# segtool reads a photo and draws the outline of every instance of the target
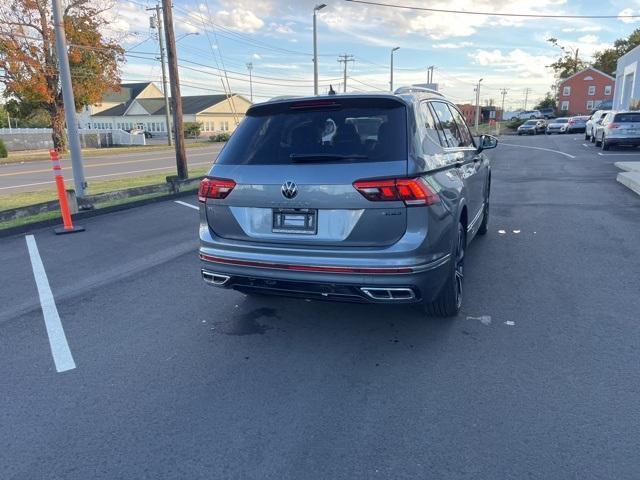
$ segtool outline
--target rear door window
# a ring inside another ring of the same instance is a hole
[[[614,122],[623,123],[636,123],[640,122],[640,112],[636,113],[630,113],[616,114],[615,117]]]
[[[421,102],[420,107],[420,114],[421,118],[420,127],[421,125],[422,147],[422,151],[429,151],[428,146],[424,143],[428,142],[432,142],[438,145],[447,147],[448,145],[444,139],[444,135],[443,132],[438,130],[438,124],[427,102]]]
[[[309,101],[259,105],[250,110],[217,159],[216,164],[237,165],[268,165],[302,163],[339,163],[395,161],[407,159],[407,107],[393,98],[364,98]]]
[[[459,111],[454,107],[452,105],[448,105],[458,129],[460,136],[460,140],[461,142],[459,146],[466,147],[473,147],[474,145],[473,138],[465,121],[463,117]]]
[[[449,107],[443,102],[430,102],[431,107],[432,107],[439,125],[439,129],[443,132],[447,147],[459,147],[463,145],[463,139]]]

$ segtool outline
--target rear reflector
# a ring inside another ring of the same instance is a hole
[[[425,182],[422,177],[408,179],[361,180],[353,182],[353,185],[364,197],[371,201],[403,201],[408,206],[425,206],[434,204],[440,201],[438,194]]]
[[[241,266],[296,271],[304,271],[328,273],[367,274],[401,274],[412,273],[413,269],[409,267],[371,268],[349,267],[316,266],[310,265],[281,264],[277,263],[262,262],[223,258],[200,253],[199,255],[201,260],[209,262]]]
[[[236,184],[233,180],[216,178],[204,178],[200,183],[198,193],[198,200],[201,202],[205,202],[207,198],[216,199],[225,199],[233,189]]]

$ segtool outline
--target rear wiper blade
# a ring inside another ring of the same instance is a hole
[[[308,154],[290,154],[290,158],[295,162],[315,161],[332,160],[348,160],[350,159],[365,160],[369,158],[367,155],[355,154],[342,154],[320,153],[312,153]]]

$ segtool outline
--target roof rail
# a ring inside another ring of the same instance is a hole
[[[403,86],[405,87],[400,87],[395,90],[394,94],[420,93],[429,93],[444,97],[444,95],[436,90],[430,89],[425,87],[415,86]]]

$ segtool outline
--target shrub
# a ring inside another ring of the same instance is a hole
[[[0,158],[7,158],[8,156],[7,148],[1,138],[0,141]]]
[[[516,118],[512,119],[506,123],[506,127],[510,129],[515,130],[526,121],[528,120],[524,119],[519,119]]]
[[[197,122],[184,122],[183,127],[183,131],[186,137],[198,137],[200,134],[202,126],[202,124]]]
[[[231,135],[227,132],[223,132],[215,134],[209,137],[209,141],[212,142],[225,142],[229,140],[230,136]]]

